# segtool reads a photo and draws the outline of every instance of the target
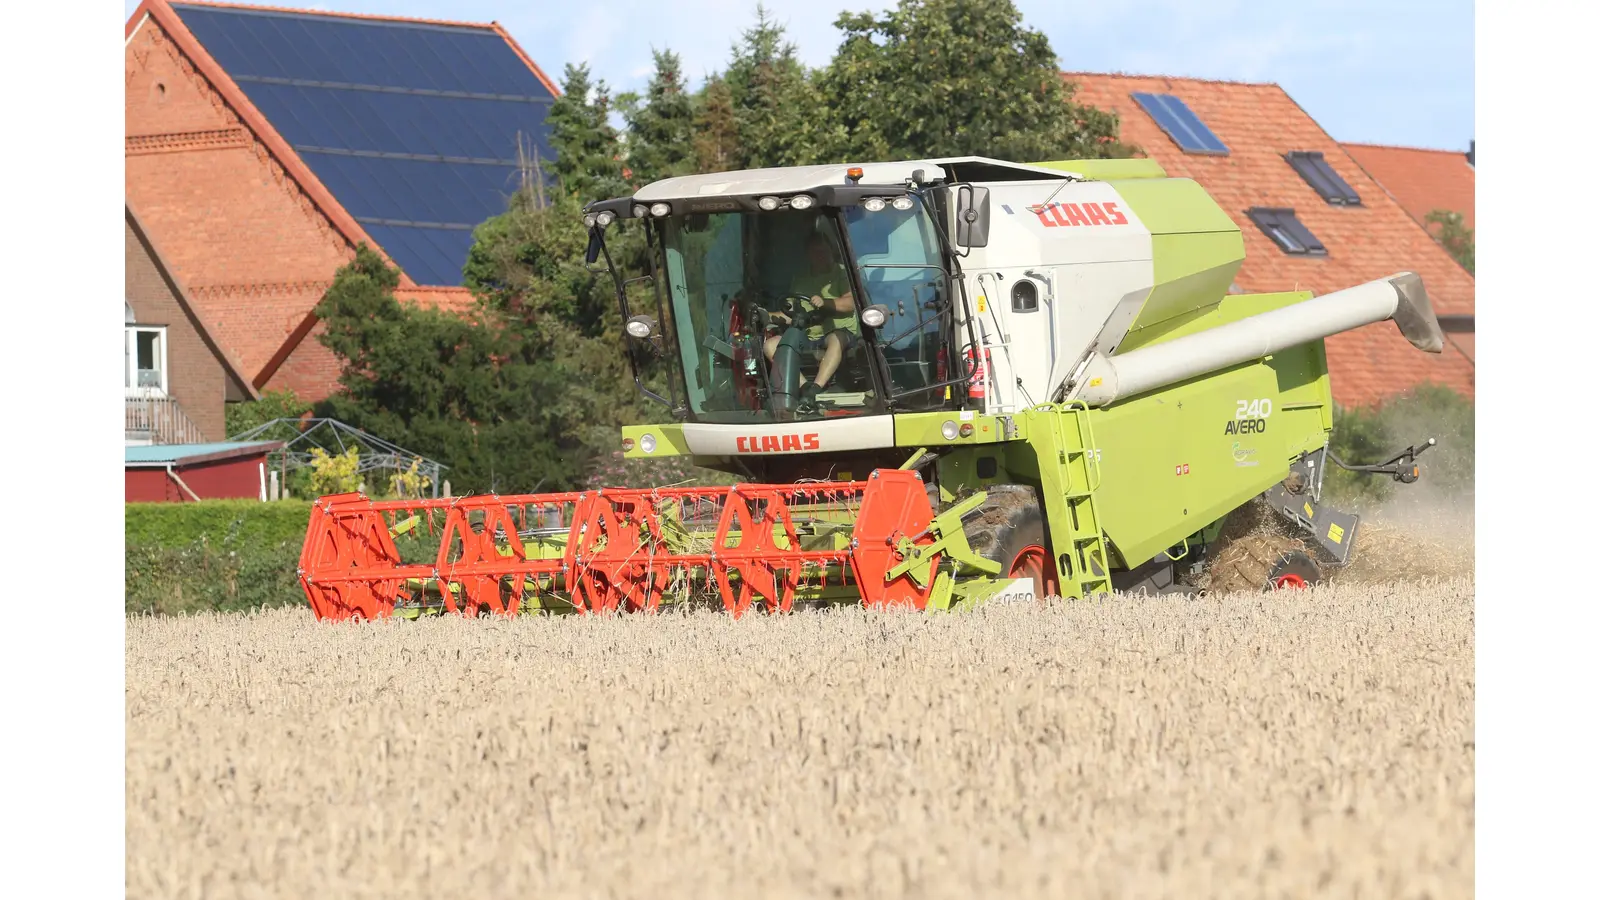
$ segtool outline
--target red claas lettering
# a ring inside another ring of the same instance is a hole
[[[747,453],[815,451],[820,449],[820,435],[815,433],[795,434],[743,436],[736,437],[736,452]]]
[[[1108,203],[1061,204],[1053,203],[1042,206],[1032,206],[1027,209],[1037,216],[1041,224],[1047,227],[1070,227],[1096,225],[1116,226],[1129,224],[1127,217],[1118,207],[1116,203]]]

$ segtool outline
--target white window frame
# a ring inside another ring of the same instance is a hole
[[[166,326],[153,326],[125,325],[125,392],[131,396],[166,396],[169,390],[168,347]],[[141,387],[138,383],[137,352],[137,340],[140,333],[153,333],[157,335],[156,346],[157,365],[160,378],[158,387]]]

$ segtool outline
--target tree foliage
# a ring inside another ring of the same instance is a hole
[[[819,83],[844,135],[844,155],[864,159],[959,155],[981,155],[1022,162],[1129,155],[1129,149],[1118,142],[1115,116],[1071,102],[1073,89],[1064,81],[1056,55],[1044,34],[1024,26],[1011,0],[902,0],[887,14],[844,13],[835,22],[845,38]]]
[[[1380,462],[1407,446],[1433,436],[1440,443],[1419,459],[1424,474],[1421,484],[1440,498],[1470,501],[1475,489],[1475,418],[1473,401],[1446,387],[1427,383],[1372,407],[1336,408],[1330,450],[1348,464]],[[1395,494],[1395,483],[1387,477],[1351,473],[1335,467],[1328,472],[1325,487],[1336,502],[1362,507],[1376,506]]]
[[[229,403],[225,410],[225,427],[228,437],[236,436],[278,418],[298,418],[311,411],[311,404],[304,402],[291,390],[284,390],[263,392],[258,400]]]
[[[726,80],[719,76],[711,76],[697,96],[695,104],[693,149],[698,172],[721,172],[735,169],[740,161],[738,124],[732,92]]]
[[[820,162],[838,141],[812,76],[800,62],[794,45],[787,40],[785,29],[770,16],[764,5],[757,5],[757,22],[742,34],[723,77],[729,91],[737,137],[734,168],[756,168],[804,165]]]
[[[475,307],[459,313],[397,302],[393,294],[399,276],[364,246],[350,264],[340,270],[317,310],[326,327],[320,338],[341,360],[340,391],[324,403],[324,413],[450,465],[451,488],[466,491],[560,489],[581,485],[589,463],[601,452],[599,432],[617,425],[618,361],[604,338],[587,335],[564,316],[574,312],[577,302],[548,286],[560,280],[530,276],[524,285],[504,276],[499,293],[485,296]],[[593,332],[605,334],[604,316],[593,316]]]
[[[1430,224],[1439,226],[1435,234],[1436,238],[1459,264],[1471,274],[1475,274],[1475,259],[1474,230],[1465,225],[1462,213],[1441,209],[1437,209],[1428,214],[1425,221]]]
[[[632,93],[622,95],[618,99],[626,124],[627,163],[634,183],[643,184],[668,177],[689,174],[696,169],[696,153],[694,144],[695,110],[694,99],[684,82],[680,58],[669,50],[653,51],[655,71],[643,95]]]
[[[550,165],[559,187],[566,193],[590,200],[597,198],[619,196],[627,191],[623,173],[621,136],[610,122],[612,104],[609,89],[604,80],[593,82],[587,63],[575,66],[569,63],[565,68],[561,94],[553,103],[546,119],[550,134],[550,144],[557,157]]]

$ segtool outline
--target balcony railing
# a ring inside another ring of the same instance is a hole
[[[129,442],[147,442],[155,444],[175,444],[204,443],[206,439],[197,426],[189,419],[175,399],[168,397],[144,396],[126,396],[125,403],[126,437]]]

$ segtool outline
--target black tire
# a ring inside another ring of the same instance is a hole
[[[1307,587],[1320,583],[1324,580],[1322,569],[1311,555],[1302,550],[1294,550],[1281,555],[1276,563],[1271,569],[1268,576],[1268,589],[1279,587]]]
[[[985,488],[987,496],[984,503],[967,524],[969,546],[978,553],[1002,565],[1001,578],[1010,577],[1022,553],[1030,548],[1043,548],[1045,558],[1041,561],[1049,566],[1045,575],[1046,585],[1035,584],[1035,592],[1044,597],[1060,591],[1041,505],[1033,488],[1020,485],[996,485]]]
[[[1231,514],[1215,546],[1208,549],[1206,567],[1199,586],[1210,593],[1253,592],[1269,591],[1280,585],[1278,580],[1297,581],[1309,587],[1325,580],[1321,568],[1304,540],[1290,533],[1265,504],[1254,501]]]

